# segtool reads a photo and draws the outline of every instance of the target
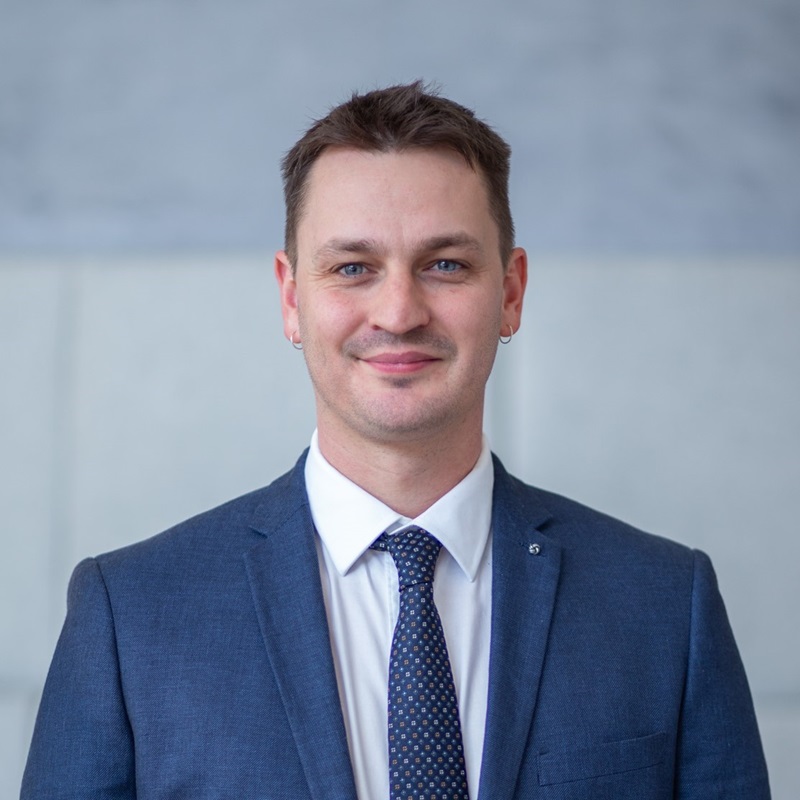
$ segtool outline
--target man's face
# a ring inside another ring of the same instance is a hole
[[[497,226],[491,215],[484,183],[459,155],[445,150],[412,150],[385,154],[333,147],[325,151],[312,168],[303,211],[297,230],[297,262],[293,271],[284,252],[276,255],[276,273],[280,284],[285,335],[301,341],[316,395],[319,436],[338,436],[384,442],[414,441],[435,434],[456,435],[482,426],[484,388],[493,363],[499,335],[518,330],[526,275],[525,252],[516,248],[506,266],[501,263]]]

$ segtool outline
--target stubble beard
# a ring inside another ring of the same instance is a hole
[[[350,403],[344,404],[324,378],[327,358],[317,356],[313,340],[306,333],[303,337],[307,365],[316,396],[318,419],[331,418],[338,424],[361,438],[384,444],[411,443],[438,437],[447,431],[458,428],[474,407],[476,400],[464,403],[464,393],[457,393],[446,385],[446,378],[441,379],[441,390],[416,400],[409,396],[422,379],[416,375],[388,375],[382,378],[385,392],[360,394],[356,391],[349,391]],[[446,363],[456,360],[457,348],[451,340],[421,329],[398,336],[382,330],[363,334],[347,341],[342,348],[344,358],[353,362],[383,349],[420,348]],[[482,397],[486,381],[476,374],[475,379],[482,384],[473,390]],[[486,354],[489,361],[487,376],[494,358],[494,351]]]

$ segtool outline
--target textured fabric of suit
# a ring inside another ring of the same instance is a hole
[[[301,460],[296,468],[270,486],[201,515],[147,541],[80,563],[70,584],[67,617],[43,695],[22,790],[24,800],[48,798],[279,798],[283,800],[354,800],[355,794],[332,659]],[[483,800],[538,798],[549,800],[659,800],[668,798],[764,800],[769,797],[765,767],[748,687],[709,560],[701,553],[638,531],[568,500],[521,484],[496,464],[493,514],[491,659],[485,745],[479,797]]]

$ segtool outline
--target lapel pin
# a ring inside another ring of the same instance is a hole
[[[538,556],[541,552],[541,546],[537,543],[532,543],[528,545],[528,551],[531,555]]]

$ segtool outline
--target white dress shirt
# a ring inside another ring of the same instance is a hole
[[[470,796],[477,798],[487,705],[491,615],[491,511],[494,474],[489,447],[484,438],[481,454],[472,471],[457,485],[414,520],[403,517],[338,472],[321,456],[315,431],[305,467],[305,476],[312,517],[317,531],[320,569],[334,662],[356,787],[360,800],[378,800],[389,797],[387,696],[390,649],[399,606],[397,570],[389,553],[369,549],[370,544],[383,532],[395,533],[413,523],[435,536],[443,545],[434,576],[434,597],[442,622],[456,686]]]

